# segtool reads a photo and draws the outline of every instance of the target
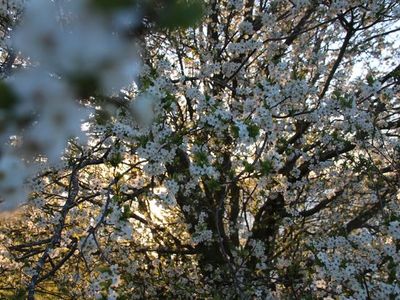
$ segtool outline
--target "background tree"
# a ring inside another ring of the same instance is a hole
[[[399,70],[396,46],[400,8],[396,1],[210,1],[204,4],[205,16],[199,24],[177,29],[161,19],[161,26],[140,36],[142,67],[137,81],[119,93],[107,94],[92,89],[78,98],[94,110],[87,125],[87,143],[71,141],[60,166],[50,168],[45,162],[41,172],[31,180],[31,198],[19,213],[17,220],[2,222],[2,275],[0,282],[5,295],[44,295],[68,299],[93,298],[128,299],[135,298],[228,298],[317,299],[323,297],[346,299],[394,299],[400,295],[399,151]],[[154,24],[149,17],[147,25],[151,28]],[[169,12],[180,11],[178,5]]]

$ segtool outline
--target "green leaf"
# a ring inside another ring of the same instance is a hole
[[[255,138],[259,135],[260,129],[257,125],[253,124],[249,124],[248,126],[247,124],[247,129],[248,133],[251,138]]]
[[[10,299],[15,300],[21,300],[26,299],[26,290],[21,288],[16,290],[14,295],[10,297]]]
[[[170,137],[170,142],[175,145],[181,145],[183,142],[183,136],[178,134],[175,134]]]
[[[334,97],[339,103],[342,109],[343,108],[352,108],[352,103],[351,99],[346,98],[346,95],[343,95],[340,91],[336,90],[331,94],[334,96]]]
[[[388,281],[391,285],[397,278],[396,273],[396,266],[397,266],[392,257],[389,257],[388,269],[389,271]]]
[[[140,82],[141,90],[144,91],[146,90],[152,85],[153,81],[150,77],[142,77],[140,80]]]
[[[111,120],[111,115],[107,110],[103,109],[100,109],[95,111],[95,116],[94,116],[96,123],[96,124],[101,125],[105,125],[109,124],[110,118]]]
[[[101,10],[105,12],[122,9],[132,6],[136,1],[130,0],[91,0],[91,4],[96,8]]]
[[[9,110],[13,108],[18,101],[18,99],[16,95],[10,87],[2,81],[0,81],[0,109],[5,110]]]
[[[254,166],[246,161],[244,163],[244,168],[245,172],[250,173],[254,171]]]
[[[202,18],[203,14],[203,6],[200,1],[195,1],[174,1],[170,2],[167,6],[163,8],[160,12],[158,23],[159,26],[170,29],[187,28],[196,24]]]
[[[119,152],[114,154],[110,157],[109,162],[112,165],[110,166],[116,167],[121,163],[123,159],[121,153],[120,154]]]
[[[338,90],[334,90],[332,93],[332,94],[336,99],[340,98],[341,94],[342,93]]]
[[[273,169],[272,162],[268,160],[264,160],[266,161],[260,161],[260,171],[262,176],[265,176],[271,173],[272,169]]]
[[[92,74],[74,74],[70,76],[69,76],[68,80],[74,87],[76,92],[80,97],[87,98],[94,95],[98,92],[100,85],[99,81],[96,75]]]
[[[239,127],[235,125],[232,125],[231,128],[232,135],[234,138],[238,138],[239,136]]]
[[[139,146],[144,147],[146,146],[149,141],[149,137],[147,136],[139,136],[141,137],[137,137],[137,138],[139,145]]]
[[[216,293],[217,294],[214,294],[212,299],[215,300],[222,300],[223,298],[222,299],[220,295]]]
[[[120,220],[125,220],[129,219],[132,215],[132,213],[130,209],[130,206],[128,205],[124,205],[123,208],[124,208],[123,211],[122,216],[121,214]]]
[[[211,179],[207,181],[207,187],[212,191],[217,192],[221,190],[221,186],[219,182],[216,180],[212,178]]]
[[[375,81],[374,77],[370,74],[369,73],[366,77],[367,82],[369,86],[372,86]]]
[[[208,156],[206,152],[199,151],[199,152],[194,153],[194,161],[197,165],[202,166],[207,165],[208,163]]]
[[[162,100],[163,108],[166,110],[170,109],[173,103],[176,102],[176,98],[172,95],[173,94],[167,93],[166,97]]]

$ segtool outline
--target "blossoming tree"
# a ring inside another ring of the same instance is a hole
[[[1,221],[0,294],[9,297],[84,299],[185,298],[214,299],[395,299],[400,296],[400,172],[400,141],[399,62],[398,41],[400,5],[397,1],[371,0],[295,1],[211,0],[202,4],[203,17],[197,22],[188,22],[186,14],[197,14],[198,3],[178,3],[142,10],[133,16],[125,6],[97,15],[76,4],[47,11],[35,5],[36,11],[26,14],[12,39],[20,53],[6,52],[2,69],[8,85],[21,98],[31,99],[33,109],[41,105],[39,125],[24,129],[10,146],[13,150],[28,145],[35,158],[35,170],[29,178],[29,199],[14,216]],[[62,156],[58,156],[64,144],[54,145],[50,137],[60,130],[72,138]],[[6,179],[17,185],[12,179],[19,170],[10,163],[2,165]],[[81,112],[62,121],[58,117],[73,110]],[[42,22],[47,16],[58,16],[52,24]],[[9,193],[21,196],[19,187]],[[141,18],[139,24],[126,21]],[[85,120],[82,133],[80,121]]]

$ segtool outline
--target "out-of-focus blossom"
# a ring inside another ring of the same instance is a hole
[[[0,159],[0,189],[1,193],[0,198],[0,211],[9,211],[13,210],[26,200],[27,193],[27,189],[24,183],[25,180],[28,175],[28,173],[22,161],[17,157],[11,154],[7,153],[2,155]]]
[[[81,143],[87,139],[81,129],[81,124],[89,119],[90,109],[79,104],[78,99],[87,98],[94,94],[100,94],[107,96],[118,94],[122,88],[130,85],[135,81],[139,68],[137,56],[137,48],[131,38],[123,33],[136,23],[136,14],[132,6],[127,10],[115,11],[106,14],[94,8],[92,1],[59,1],[35,0],[26,3],[21,21],[12,32],[9,44],[20,54],[25,66],[6,80],[17,97],[16,104],[7,112],[10,116],[4,124],[8,127],[2,131],[1,140],[6,141],[10,135],[18,136],[19,140],[16,151],[24,156],[28,162],[34,162],[37,156],[48,158],[47,162],[53,165],[57,164],[70,138],[79,138]],[[0,10],[9,12],[12,7],[22,7],[23,1],[1,1]],[[10,165],[5,163],[4,168]]]

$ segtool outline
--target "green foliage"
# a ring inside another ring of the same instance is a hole
[[[183,142],[183,137],[182,135],[174,134],[170,136],[169,139],[172,145],[181,145]]]
[[[375,81],[374,77],[370,74],[369,73],[366,77],[367,81],[369,86],[372,86]]]
[[[198,165],[203,167],[204,166],[208,165],[208,156],[206,152],[199,151],[199,152],[194,153],[194,162]]]
[[[92,0],[91,2],[95,8],[102,10],[104,10],[106,12],[112,10],[121,9],[126,8],[133,5],[136,1],[130,0],[112,0],[114,1],[106,0]]]
[[[272,162],[268,160],[263,160],[265,161],[260,161],[260,171],[262,176],[266,176],[270,174],[273,169]]]
[[[232,125],[231,128],[232,136],[237,139],[239,136],[239,127],[235,125]]]
[[[133,0],[116,0],[112,1],[108,0],[92,0],[91,3],[95,9],[98,9],[106,13],[133,7],[141,7],[143,12],[150,21],[154,23],[157,27],[170,29],[187,28],[197,24],[203,16],[203,5],[201,1],[193,0],[188,1],[186,0],[162,1],[149,0],[145,1]]]
[[[112,280],[110,279],[105,281],[104,281],[100,283],[100,287],[105,291],[109,291],[108,290],[112,283]],[[108,299],[107,295],[105,293],[104,297],[106,297],[103,299]],[[108,271],[107,273],[109,273]]]
[[[353,105],[351,99],[349,99],[339,91],[337,90],[336,90],[331,94],[333,94],[335,101],[336,99],[339,103],[341,108],[352,108]]]
[[[172,94],[168,93],[167,94],[163,99],[162,101],[163,107],[165,110],[169,110],[171,108],[172,104],[176,102],[177,101],[175,97]]]
[[[169,29],[186,28],[190,27],[196,24],[200,20],[203,15],[203,4],[199,1],[194,0],[190,1],[172,1],[166,4],[166,5],[159,13],[158,26]]]
[[[117,153],[113,153],[110,157],[108,162],[109,162],[112,167],[116,167],[122,162],[123,158],[120,152],[115,152]]]
[[[206,183],[208,188],[213,192],[217,192],[221,190],[222,189],[221,185],[218,181],[213,178],[212,178],[206,181]]]
[[[396,277],[397,272],[396,271],[397,265],[392,257],[389,257],[389,261],[388,266],[389,273],[388,282],[392,284],[393,283],[397,280],[397,275]]]
[[[213,299],[214,300],[222,300],[223,298],[216,292],[213,296],[212,300]]]
[[[104,109],[99,109],[95,111],[95,116],[94,116],[96,123],[96,124],[101,125],[107,125],[111,118],[110,112],[108,110]]]
[[[244,167],[244,171],[247,173],[252,173],[254,170],[254,165],[246,161],[243,163]]]
[[[125,204],[123,207],[123,212],[120,218],[120,220],[122,220],[126,221],[127,220],[131,217],[132,217],[132,212],[129,205]]]
[[[39,288],[54,279],[58,293],[66,295],[87,291],[90,284],[102,281],[100,298],[107,299],[107,290],[114,287],[105,275],[118,276],[117,299],[130,299],[134,293],[143,298],[187,299],[191,298],[212,299],[267,298],[267,289],[276,292],[278,298],[318,299],[330,293],[331,287],[320,291],[316,280],[331,280],[326,259],[337,255],[340,270],[357,264],[356,256],[369,260],[369,248],[380,254],[381,262],[372,280],[396,283],[396,266],[379,241],[392,242],[385,227],[398,218],[396,211],[391,217],[392,187],[392,163],[398,154],[388,142],[385,154],[364,151],[373,136],[356,125],[346,109],[376,109],[375,103],[360,106],[359,92],[367,84],[377,84],[378,74],[343,85],[346,68],[340,65],[323,97],[318,97],[325,84],[326,70],[330,70],[337,51],[324,49],[336,49],[337,37],[324,36],[324,30],[314,31],[321,25],[334,29],[339,20],[328,21],[310,6],[291,12],[292,3],[275,0],[259,9],[240,9],[222,1],[214,1],[218,9],[206,9],[209,15],[215,13],[219,21],[215,25],[212,17],[193,31],[191,27],[202,17],[202,3],[194,0],[91,0],[104,14],[117,12],[127,7],[139,6],[143,18],[138,30],[144,51],[140,54],[146,67],[138,87],[126,88],[128,98],[161,92],[161,105],[151,106],[155,126],[141,126],[137,120],[142,111],[128,108],[129,103],[100,94],[96,73],[67,78],[81,97],[88,97],[95,108],[94,125],[88,150],[78,144],[65,154],[70,163],[69,168],[51,171],[54,175],[43,174],[45,187],[38,186],[35,196],[44,198],[44,207],[35,206],[26,211],[27,226],[14,239],[15,225],[3,235],[18,246],[36,239],[54,241],[53,224],[57,225],[60,208],[68,198],[72,204],[62,224],[62,245],[51,246],[54,250],[41,271],[42,277],[69,252],[69,239],[84,241],[91,233],[97,240],[86,243],[89,252],[76,251],[52,276],[38,286],[37,294],[40,300]],[[355,243],[340,243],[344,239],[351,241],[361,230],[348,230],[348,223],[372,215],[371,219],[365,220],[363,231],[376,231],[373,242],[364,249]],[[34,254],[50,245],[45,243],[30,248],[33,254],[22,261],[25,268],[35,266],[42,253]],[[13,111],[14,103],[5,86],[0,84],[1,109]],[[253,52],[237,52],[229,46],[268,40]],[[246,62],[232,78],[225,74],[225,63]],[[302,98],[290,93],[298,93],[297,80],[306,80],[311,89]],[[271,19],[272,26],[265,25],[261,15],[263,13],[281,15],[282,21]],[[330,116],[318,111],[326,102],[339,110]],[[368,212],[380,202],[367,202],[373,191],[383,206],[374,214]],[[388,111],[394,101],[389,90],[381,99]],[[205,100],[189,97],[188,88],[205,95]],[[353,295],[345,280],[340,288],[344,295]],[[210,48],[222,45],[221,55],[210,55]],[[201,118],[207,114],[219,121],[204,124]],[[132,126],[132,134],[123,135],[120,125]],[[183,95],[188,95],[187,102],[179,103],[180,112],[173,107]],[[64,282],[75,282],[74,272],[78,272],[79,281],[74,289]],[[181,64],[186,79],[181,81],[176,68]],[[270,112],[249,111],[249,106],[256,108],[266,107]],[[216,64],[212,74],[202,67]],[[387,138],[382,130],[382,142],[393,141],[392,136]],[[233,284],[235,279],[239,282],[241,297]],[[372,125],[377,127],[382,116],[377,116]],[[322,42],[320,50],[314,42],[320,38]],[[202,168],[200,178],[192,170]],[[26,299],[23,290],[20,296],[11,299]],[[132,28],[132,38],[136,39],[136,28]],[[106,154],[106,162],[96,163]],[[375,101],[379,94],[364,101]],[[117,272],[108,265],[118,265]],[[16,251],[15,257],[27,254]],[[345,52],[344,61],[352,56]],[[362,275],[364,268],[355,270]],[[273,64],[283,62],[281,67]]]
[[[391,74],[392,76],[395,80],[399,80],[400,78],[400,68],[396,68],[396,70]]]
[[[257,125],[253,124],[248,124],[247,126],[247,130],[249,135],[251,138],[255,138],[259,135],[260,131],[260,129]]]
[[[9,110],[13,108],[17,103],[18,101],[17,97],[8,85],[2,81],[0,81],[0,110]]]
[[[83,98],[86,98],[95,94],[99,91],[99,87],[100,85],[99,80],[95,74],[81,74],[75,73],[68,78],[70,82],[74,87],[77,94]]]
[[[291,74],[291,78],[294,80],[303,80],[305,79],[307,74],[307,70],[306,69],[302,69],[298,70],[299,69],[293,69]]]
[[[26,299],[26,290],[21,288],[22,289],[17,289],[14,294],[15,295],[9,296],[11,297],[7,299],[14,300],[21,300]]]

